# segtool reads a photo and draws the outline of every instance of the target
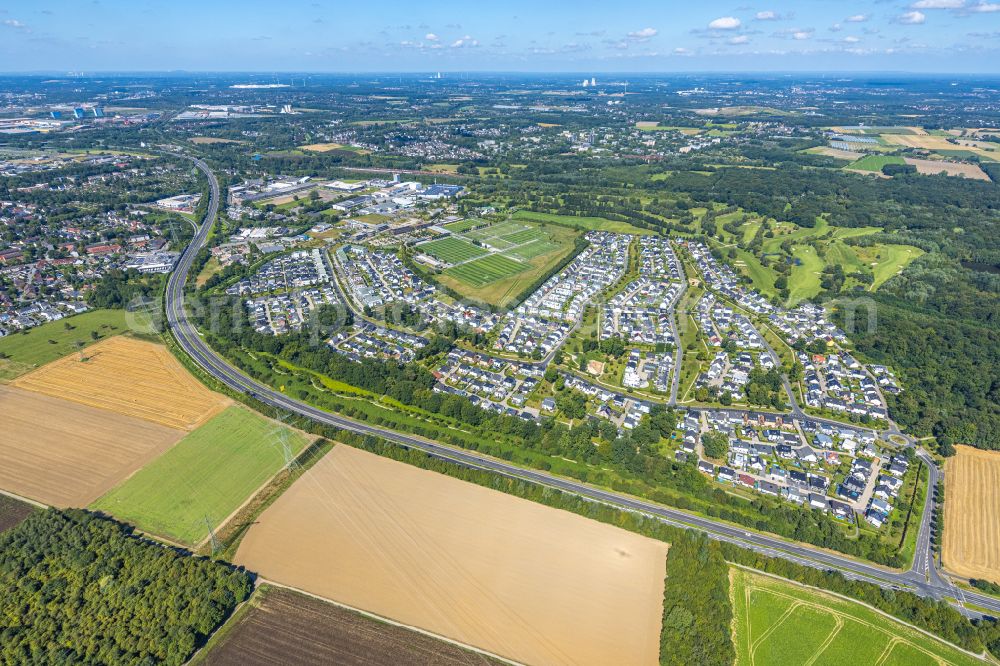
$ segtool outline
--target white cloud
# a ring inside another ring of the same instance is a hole
[[[918,0],[910,5],[910,9],[959,9],[965,6],[965,0]]]
[[[857,14],[848,17],[844,20],[847,22],[854,22],[852,23],[863,22],[869,20],[870,16],[866,14]]]
[[[1000,3],[981,2],[968,8],[969,11],[979,13],[987,13],[1000,12]]]
[[[812,36],[813,32],[810,28],[806,30],[798,30],[793,32],[792,35],[793,39],[798,40],[807,40]]]
[[[692,55],[692,53],[689,49],[682,47],[676,47],[673,51],[674,54],[684,56]]]
[[[10,27],[17,30],[28,30],[27,26],[22,22],[18,20],[14,19],[6,19],[1,23],[5,26]]]
[[[479,46],[479,42],[468,35],[466,35],[461,38],[456,40],[451,44],[451,48],[470,48]]]
[[[767,10],[769,11],[760,11],[756,13],[755,18],[762,21],[769,20],[777,20],[780,18],[778,14],[773,11]]]
[[[435,42],[439,40],[439,36],[433,33],[427,33],[424,38],[428,41]]]
[[[727,17],[721,17],[711,21],[708,25],[709,29],[720,30],[727,30],[736,29],[741,26],[741,21],[737,18],[729,16]]]
[[[839,32],[842,28],[841,24],[837,23],[836,23],[832,25],[827,29],[831,32]]]
[[[861,42],[859,38],[855,36],[847,36],[842,40],[846,43],[856,43]]]
[[[627,39],[637,41],[645,41],[657,35],[658,31],[651,27],[647,27],[640,30],[627,33]]]
[[[918,11],[911,11],[901,14],[897,19],[899,23],[910,25],[917,25],[925,23],[926,16],[922,13]]]
[[[745,35],[740,35],[732,38],[728,40],[728,43],[733,45],[746,44],[750,41],[749,37]]]

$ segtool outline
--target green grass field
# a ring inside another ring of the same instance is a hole
[[[870,264],[874,279],[871,290],[875,291],[883,284],[898,273],[910,263],[925,252],[920,249],[912,246],[902,245],[878,244],[869,247],[861,247],[855,248],[862,263]]]
[[[473,287],[482,287],[503,278],[519,273],[529,266],[499,254],[493,254],[446,270],[445,274],[453,276]]]
[[[451,263],[463,261],[459,257],[472,248],[480,252],[464,263],[450,267],[434,276],[437,281],[467,297],[486,303],[505,306],[527,286],[533,283],[556,263],[571,251],[579,232],[567,226],[510,219],[475,230],[469,228],[485,223],[480,220],[464,220],[447,226],[454,236],[418,246],[417,251],[426,252]],[[473,243],[473,241],[498,252],[492,255]]]
[[[41,325],[23,332],[13,333],[0,339],[0,353],[6,357],[0,359],[0,380],[10,380],[35,368],[75,352],[78,341],[86,346],[103,339],[129,331],[125,310],[94,310],[79,315]],[[97,333],[97,341],[93,338],[92,333]]]
[[[464,261],[487,254],[487,251],[465,240],[454,237],[448,237],[422,244],[417,247],[418,251],[428,254],[442,261],[452,264]]]
[[[737,653],[736,666],[784,666],[788,664],[814,664],[818,666],[839,666],[845,664],[904,664],[908,666],[933,666],[944,663],[960,666],[981,665],[985,663],[951,645],[888,617],[864,605],[792,583],[733,568],[731,591],[735,621],[734,641]]]
[[[793,265],[788,280],[789,300],[793,303],[816,296],[821,290],[821,276],[825,263],[818,255],[815,248],[811,245],[799,245],[792,248],[793,257],[798,260],[799,264]]]
[[[814,227],[802,227],[789,222],[780,222],[774,225],[775,234],[773,238],[765,239],[762,244],[762,251],[766,254],[772,254],[780,252],[780,247],[783,242],[790,241],[794,244],[803,242],[807,239],[820,236],[829,231],[829,224],[825,219],[819,218]]]
[[[466,238],[484,241],[490,239],[504,238],[510,235],[518,233],[537,229],[535,225],[515,222],[509,220],[504,222],[480,229],[475,230],[464,234]]]
[[[514,214],[513,219],[540,222],[548,222],[576,227],[586,230],[608,231],[619,233],[647,235],[652,235],[652,231],[641,229],[625,222],[614,221],[596,217],[585,217],[534,212],[521,210]]]
[[[763,294],[769,296],[777,294],[774,285],[778,273],[772,268],[764,266],[758,258],[751,253],[741,249],[736,250],[737,255],[736,262],[741,262],[743,269],[753,282],[755,287]]]
[[[906,164],[902,157],[883,155],[867,155],[843,168],[850,169],[868,171],[881,171],[882,167],[888,164]]]
[[[533,258],[560,249],[560,244],[546,240],[538,240],[515,248],[504,253],[507,256],[521,260],[528,260]]]
[[[514,244],[518,245],[546,238],[545,232],[536,227],[526,229],[504,236],[502,239]]]
[[[286,463],[282,441],[287,443],[291,455],[297,455],[307,443],[304,436],[278,425],[247,409],[233,406],[229,408],[186,436],[171,449],[94,503],[91,507],[136,525],[139,529],[189,545],[196,545],[207,537],[206,517],[214,530]]]
[[[485,223],[483,220],[475,218],[468,218],[444,225],[444,229],[456,234],[465,232],[474,227]]]

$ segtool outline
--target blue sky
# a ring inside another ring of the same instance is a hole
[[[359,72],[364,71],[630,71],[883,71],[1000,73],[1000,0],[871,0],[867,2],[827,0],[736,2],[615,1],[435,1],[317,2],[298,0],[197,0],[78,0],[54,2],[43,0],[0,0],[0,71],[150,71],[154,70]]]

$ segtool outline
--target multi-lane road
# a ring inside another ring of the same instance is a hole
[[[930,553],[930,492],[918,539],[918,549],[913,568],[904,572],[890,570],[814,547],[743,529],[739,527],[536,470],[524,468],[474,452],[448,446],[429,440],[378,427],[324,411],[292,398],[252,379],[214,352],[204,341],[185,311],[184,286],[195,256],[205,243],[219,209],[219,184],[210,168],[201,159],[190,158],[206,176],[210,184],[210,199],[205,217],[201,222],[192,241],[182,254],[167,283],[165,308],[167,324],[178,344],[204,370],[232,390],[242,392],[267,405],[306,417],[316,422],[358,433],[375,435],[403,446],[421,450],[442,459],[568,492],[590,500],[651,516],[675,526],[702,530],[712,537],[773,556],[820,568],[836,570],[851,578],[867,580],[886,587],[910,590],[922,595],[939,599],[956,597],[960,594],[936,572]],[[964,600],[1000,615],[1000,600],[983,595],[965,592]],[[921,454],[931,471],[931,489],[937,481],[937,469],[925,454]],[[976,615],[975,611],[963,609],[967,614]]]

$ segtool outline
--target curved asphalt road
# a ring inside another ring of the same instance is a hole
[[[182,254],[167,283],[165,307],[168,325],[181,348],[209,373],[232,390],[242,392],[270,406],[304,416],[317,422],[357,433],[375,435],[404,446],[421,450],[436,457],[463,465],[554,488],[595,501],[654,517],[673,526],[698,529],[717,539],[817,568],[838,570],[850,578],[869,580],[885,587],[905,588],[922,595],[940,599],[957,594],[952,587],[919,565],[906,572],[891,571],[831,552],[759,533],[746,531],[736,526],[695,515],[536,470],[527,469],[477,453],[444,445],[425,439],[374,426],[320,410],[306,403],[291,398],[246,376],[213,351],[202,339],[184,309],[183,287],[195,256],[205,242],[219,208],[219,184],[212,171],[202,160],[185,155],[176,155],[190,159],[208,177],[211,189],[207,213],[192,241]],[[1000,614],[1000,600],[983,595],[966,593],[963,599]],[[921,542],[916,559],[926,556]]]

